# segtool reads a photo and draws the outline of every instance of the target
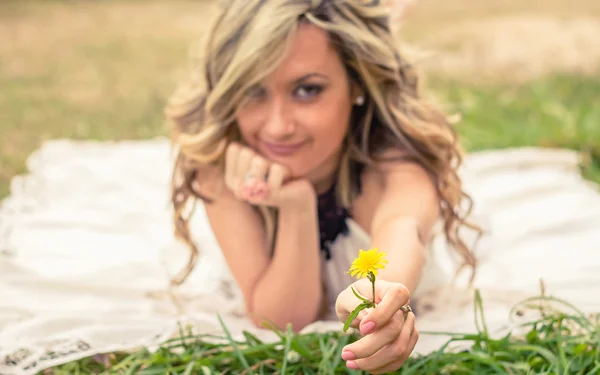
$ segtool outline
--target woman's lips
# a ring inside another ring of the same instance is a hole
[[[283,157],[292,155],[300,149],[306,142],[290,143],[283,144],[281,143],[274,143],[263,141],[261,141],[261,145],[264,150],[270,155]]]

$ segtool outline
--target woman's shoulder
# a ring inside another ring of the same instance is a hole
[[[420,166],[414,156],[407,150],[400,148],[387,148],[375,154],[373,158],[374,160],[371,170],[381,177],[388,175],[399,169],[408,165]]]
[[[420,190],[433,198],[435,194],[435,188],[428,171],[412,158],[409,153],[401,150],[387,150],[378,154],[374,163],[364,168],[360,176],[361,186],[361,192],[352,203],[352,217],[363,229],[371,228],[373,221],[378,209],[382,207],[382,202],[405,202],[409,197],[403,197],[409,192]]]
[[[408,151],[401,149],[395,148],[384,150],[373,156],[373,161],[370,165],[363,167],[360,177],[361,186],[365,186],[367,192],[370,189],[382,190],[390,183],[390,179],[396,179],[401,173],[405,178],[407,174],[413,174],[422,176],[427,174],[426,170]]]

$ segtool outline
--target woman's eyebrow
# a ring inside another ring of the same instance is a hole
[[[302,82],[310,78],[315,77],[319,77],[324,79],[329,80],[329,77],[323,73],[313,72],[304,75],[298,78],[294,79],[293,84],[297,84]]]

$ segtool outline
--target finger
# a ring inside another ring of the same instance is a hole
[[[239,145],[235,143],[231,143],[227,148],[226,152],[225,161],[225,184],[230,190],[234,191],[236,187],[235,182],[235,177],[237,173],[236,167],[237,163],[237,159],[239,152]]]
[[[410,326],[411,322],[407,318],[407,322],[404,322],[403,311],[398,311],[398,313],[392,317],[387,324],[376,331],[343,348],[343,352],[348,351],[352,353],[356,359],[361,360],[370,359],[367,361],[371,368],[379,367],[389,362],[392,358],[388,357],[393,354],[387,350],[389,345],[398,341],[400,337],[405,334],[407,343],[412,329]],[[407,324],[410,327],[408,333],[405,333]],[[377,353],[381,350],[383,354]],[[414,326],[414,318],[412,323]]]
[[[378,351],[363,358],[359,353],[355,353],[358,359],[354,360],[354,361],[359,368],[369,371],[385,367],[400,360],[408,358],[414,347],[414,343],[411,347],[411,340],[415,326],[415,317],[413,313],[409,313],[405,322],[402,326],[400,332],[395,339],[390,342]],[[367,336],[362,340],[374,336],[374,334]],[[400,311],[399,315],[403,313]]]
[[[260,181],[266,182],[266,177],[269,170],[269,164],[267,160],[260,156],[254,155],[251,160],[250,165],[248,169],[248,173],[252,176],[256,178]]]
[[[396,360],[384,366],[378,368],[371,371],[370,372],[374,374],[383,374],[395,371],[399,369],[408,359],[412,353],[417,343],[419,336],[418,329],[414,328],[411,336],[409,340],[408,349]]]
[[[238,195],[242,186],[245,182],[254,154],[249,148],[245,147],[240,147],[239,155],[236,161],[236,169],[235,180],[234,182],[237,189]]]
[[[252,159],[248,172],[249,175],[254,177],[252,181],[246,180],[244,182],[245,188],[248,188],[249,198],[254,199],[261,199],[265,198],[268,192],[267,188],[267,184],[265,178],[269,169],[269,164],[267,160],[257,155],[255,155]]]
[[[276,163],[272,163],[270,167],[268,173],[268,184],[271,190],[274,191],[280,188],[289,175],[289,172],[286,167]]]
[[[406,287],[401,284],[395,283],[385,283],[383,288],[375,288],[376,299],[381,296],[381,301],[377,306],[361,323],[360,328],[362,334],[367,334],[374,331],[378,327],[384,325],[404,306],[410,302],[410,293]]]
[[[393,362],[379,368],[371,370],[366,370],[365,368],[365,371],[367,371],[371,374],[377,375],[380,374],[386,374],[390,372],[394,372],[398,370],[404,363],[407,359],[400,359],[393,361]]]

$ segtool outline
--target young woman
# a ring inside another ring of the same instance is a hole
[[[173,202],[178,236],[187,242],[193,251],[189,266],[174,282],[181,282],[194,266],[199,249],[191,240],[186,217],[189,202],[199,197],[204,203],[212,229],[246,302],[247,313],[257,324],[266,318],[283,326],[289,322],[298,330],[333,310],[343,322],[360,301],[352,293],[350,285],[367,298],[373,297],[369,280],[352,280],[347,272],[359,249],[377,248],[387,254],[388,265],[378,274],[375,292],[378,308],[363,312],[353,323],[365,337],[346,347],[342,355],[348,367],[380,373],[397,370],[412,352],[418,337],[414,315],[407,306],[423,275],[427,245],[435,223],[441,221],[447,238],[468,265],[474,266],[474,259],[458,235],[459,226],[466,225],[460,203],[464,196],[456,170],[462,156],[453,130],[445,116],[420,97],[418,78],[412,65],[402,57],[390,30],[388,10],[378,0],[227,0],[207,38],[205,53],[194,75],[171,100],[166,112],[173,126],[178,153],[173,180]]]

